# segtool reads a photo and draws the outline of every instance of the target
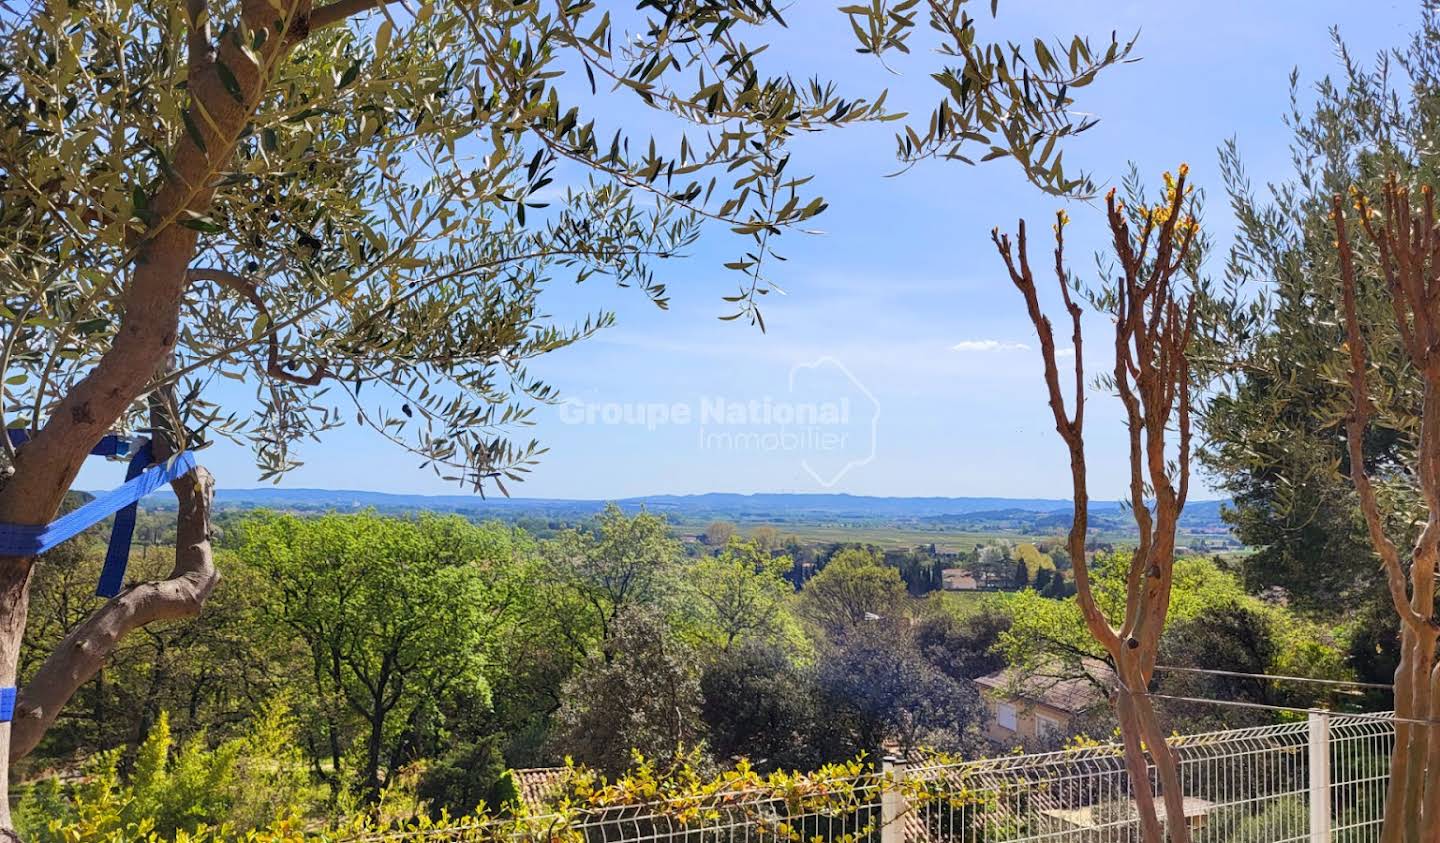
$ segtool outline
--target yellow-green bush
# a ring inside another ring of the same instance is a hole
[[[41,826],[29,824],[28,838],[43,843],[359,843],[382,840],[403,843],[437,840],[505,843],[520,840],[542,840],[548,843],[585,843],[579,823],[621,814],[636,822],[626,806],[647,803],[646,817],[663,818],[667,828],[704,826],[748,816],[757,838],[775,843],[796,843],[810,839],[828,817],[847,817],[850,833],[834,839],[856,841],[878,829],[878,796],[887,779],[859,760],[806,773],[757,773],[744,762],[719,774],[703,774],[694,753],[677,753],[677,762],[660,768],[639,756],[629,773],[612,781],[573,764],[555,803],[530,809],[517,805],[504,817],[481,811],[463,818],[428,817],[422,809],[401,820],[392,819],[408,797],[400,793],[398,805],[382,804],[337,824],[303,819],[293,812],[261,827],[241,828],[220,816],[235,805],[226,788],[237,766],[228,752],[212,764],[191,762],[182,770],[179,756],[161,763],[160,738],[154,738],[132,776],[146,781],[120,783],[111,758],[98,765],[87,780],[65,795],[54,784],[35,788],[26,804],[59,812]],[[937,800],[946,810],[973,812],[986,809],[965,790],[940,792],[914,780],[903,786],[912,805]],[[222,792],[197,798],[195,784],[209,780]],[[174,797],[157,794],[154,783],[181,784]],[[209,814],[194,825],[174,826],[178,818],[189,820]]]
[[[299,823],[311,788],[296,746],[294,726],[284,702],[276,701],[262,708],[245,735],[210,747],[202,733],[176,747],[167,716],[163,712],[139,749],[129,776],[121,778],[119,750],[97,754],[87,765],[79,782],[66,786],[53,777],[34,784],[17,806],[17,821],[24,839],[43,843],[92,843],[149,840],[219,839],[211,829],[247,829],[265,827],[284,833]]]
[[[668,830],[747,822],[761,843],[803,843],[842,818],[847,833],[831,837],[832,843],[856,843],[878,830],[880,792],[887,787],[900,787],[912,805],[933,804],[938,816],[964,816],[969,823],[984,819],[992,806],[953,777],[932,781],[890,779],[862,758],[808,772],[759,773],[743,761],[724,771],[711,772],[698,750],[677,749],[672,762],[660,766],[636,754],[632,768],[613,780],[571,762],[553,801],[537,806],[508,800],[497,814],[484,805],[466,817],[432,816],[413,793],[412,770],[395,777],[405,785],[382,793],[379,804],[350,808],[339,820],[304,810],[307,798],[320,794],[308,784],[303,759],[294,754],[294,728],[283,705],[275,704],[262,711],[245,736],[208,749],[202,735],[176,747],[163,716],[140,748],[129,777],[119,775],[117,752],[98,755],[81,781],[67,787],[54,778],[34,785],[17,811],[24,839],[38,843],[415,843],[430,841],[587,843],[582,827],[623,817],[628,828],[652,821]],[[956,759],[934,755],[929,763],[949,763]],[[629,806],[646,804],[642,819]]]

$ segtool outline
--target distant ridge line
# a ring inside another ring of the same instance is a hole
[[[727,515],[783,513],[838,516],[919,518],[1012,512],[1065,513],[1073,507],[1070,499],[1052,498],[867,496],[838,493],[705,493],[686,495],[655,495],[608,499],[501,497],[494,496],[401,494],[366,490],[344,490],[305,488],[217,489],[215,502],[220,506],[332,508],[343,510],[367,508],[433,510],[468,512],[530,510],[540,512],[575,512],[598,511],[611,501],[627,509],[643,507],[660,513]],[[1186,506],[1186,513],[1218,514],[1224,501],[1195,501]],[[1091,501],[1091,513],[1113,512],[1122,509],[1118,501]],[[151,497],[150,503],[164,505],[161,494]]]

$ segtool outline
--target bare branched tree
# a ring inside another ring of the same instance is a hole
[[[1364,440],[1374,412],[1367,369],[1369,365],[1366,336],[1358,303],[1356,257],[1349,234],[1343,195],[1334,196],[1332,216],[1336,232],[1352,406],[1345,425],[1351,482],[1355,489],[1373,547],[1380,559],[1390,596],[1401,623],[1401,655],[1394,681],[1396,744],[1391,757],[1381,841],[1395,843],[1434,839],[1440,832],[1440,773],[1440,730],[1414,721],[1435,720],[1440,673],[1435,651],[1440,632],[1435,613],[1436,571],[1440,553],[1440,242],[1432,189],[1423,185],[1418,207],[1412,204],[1410,191],[1392,174],[1383,188],[1383,210],[1373,207],[1362,191],[1353,192],[1358,222],[1372,248],[1391,308],[1389,312],[1405,355],[1423,384],[1413,464],[1402,468],[1421,492],[1426,513],[1406,566],[1364,459]]]
[[[1198,226],[1187,210],[1186,166],[1175,180],[1167,172],[1164,202],[1131,210],[1111,192],[1107,197],[1107,215],[1119,273],[1091,302],[1109,313],[1115,324],[1113,375],[1105,380],[1123,403],[1128,424],[1130,472],[1128,501],[1140,535],[1129,565],[1123,618],[1110,619],[1097,602],[1090,580],[1086,551],[1088,495],[1084,422],[1086,394],[1082,329],[1083,310],[1064,260],[1065,212],[1057,213],[1054,271],[1073,337],[1073,412],[1067,406],[1052,323],[1043,311],[1028,255],[1025,222],[1020,221],[1015,243],[997,230],[991,235],[1014,283],[1023,296],[1040,344],[1050,404],[1058,432],[1069,450],[1075,511],[1068,539],[1078,601],[1089,632],[1105,650],[1119,680],[1112,697],[1120,725],[1143,837],[1152,843],[1164,840],[1167,826],[1172,840],[1188,841],[1178,767],[1148,693],[1170,600],[1177,524],[1188,494],[1191,451],[1191,364],[1187,355],[1196,324],[1193,300],[1178,290],[1176,277],[1192,266],[1191,253]],[[1147,768],[1152,761],[1158,774],[1165,818],[1162,826]]]

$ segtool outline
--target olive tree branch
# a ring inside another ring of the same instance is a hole
[[[187,274],[187,282],[210,281],[243,296],[257,311],[268,327],[273,321],[270,311],[260,294],[256,282],[238,274],[218,268],[191,268]],[[319,364],[310,375],[296,375],[285,370],[279,359],[278,331],[266,330],[264,335],[268,345],[266,373],[274,378],[303,386],[315,386],[322,382],[329,374],[326,363]]]

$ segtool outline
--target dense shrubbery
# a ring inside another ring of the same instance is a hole
[[[189,743],[175,749],[162,726],[145,742],[135,771],[126,779],[117,775],[113,755],[98,759],[81,782],[64,787],[52,779],[23,802],[21,826],[30,839],[42,843],[336,843],[359,840],[427,840],[443,829],[454,834],[444,838],[502,842],[520,834],[563,841],[570,822],[616,815],[630,805],[645,803],[656,817],[682,825],[708,822],[716,810],[745,813],[781,840],[805,839],[804,819],[790,823],[785,816],[844,818],[858,829],[875,828],[874,803],[886,779],[862,759],[826,765],[805,773],[759,772],[743,762],[728,770],[710,773],[699,750],[678,753],[668,763],[658,764],[637,754],[628,772],[611,779],[585,767],[569,766],[554,800],[536,811],[518,810],[512,789],[496,809],[486,802],[468,814],[415,814],[409,795],[387,792],[370,810],[327,816],[302,817],[303,789],[272,793],[270,816],[253,815],[239,785],[243,780],[235,745],[225,744],[210,751]],[[254,740],[286,737],[283,707],[257,721]],[[251,740],[242,749],[255,763],[278,769],[284,766],[284,756],[269,756]],[[929,798],[923,787],[892,783],[919,800]]]
[[[1160,649],[1159,665],[1342,680],[1355,676],[1346,654],[1358,625],[1350,621],[1335,623],[1312,619],[1247,593],[1239,577],[1208,559],[1193,558],[1176,561],[1169,620]],[[1086,675],[1087,663],[1104,655],[1084,628],[1079,608],[1073,601],[1046,599],[1032,590],[1012,594],[1006,601],[1013,624],[1000,635],[999,653],[1012,664]],[[1317,686],[1230,677],[1169,673],[1161,669],[1157,675],[1160,691],[1176,696],[1245,701],[1304,708],[1327,701],[1327,692]],[[1186,733],[1273,721],[1273,712],[1174,702],[1164,704],[1173,728]],[[1091,568],[1098,602],[1112,612],[1124,600],[1126,553],[1098,554]]]
[[[209,747],[203,733],[177,744],[170,731],[168,715],[162,714],[136,752],[128,775],[120,775],[121,752],[114,750],[98,753],[87,762],[78,781],[63,785],[57,776],[40,780],[20,802],[18,823],[27,840],[48,843],[141,839],[151,835],[167,840],[206,829],[245,829],[297,825],[319,800],[318,788],[311,782],[295,742],[296,727],[287,705],[275,701],[258,712],[243,735]]]
[[[825,568],[799,595],[789,579],[795,567],[774,535],[729,536],[723,546],[685,549],[661,518],[610,510],[592,524],[538,542],[519,530],[449,518],[392,519],[368,514],[300,517],[258,513],[224,521],[223,583],[200,623],[147,630],[79,699],[30,763],[24,809],[26,833],[39,841],[170,838],[204,829],[321,828],[341,816],[441,818],[514,803],[515,789],[507,768],[576,762],[615,777],[630,767],[636,750],[664,765],[679,761],[710,772],[752,757],[758,770],[810,769],[895,746],[973,747],[981,710],[957,666],[956,643],[984,650],[993,639],[956,633],[941,603],[910,598],[899,575],[875,553],[852,548],[829,554]],[[71,611],[92,585],[73,559],[37,573],[33,648],[43,653],[81,616]],[[65,551],[92,562],[100,546],[78,542]]]
[[[794,565],[778,536],[715,531],[714,542],[684,547],[660,518],[611,510],[591,524],[538,541],[522,531],[450,518],[390,519],[371,514],[306,518],[254,514],[225,522],[225,582],[200,623],[152,629],[79,697],[39,753],[20,807],[27,839],[48,843],[158,839],[290,841],[464,817],[525,814],[510,768],[577,764],[566,793],[578,804],[719,785],[728,776],[799,786],[787,772],[929,749],[965,755],[983,751],[984,709],[971,680],[1007,665],[1075,664],[1093,651],[1070,602],[1031,590],[994,595],[914,594],[914,585],[877,550],[853,546],[802,550],[818,569],[797,590]],[[1336,677],[1347,675],[1348,627],[1332,632],[1246,593],[1237,577],[1207,560],[1184,560],[1177,566],[1174,619],[1163,662]],[[92,585],[69,564],[38,572],[34,647],[43,650],[73,622],[68,610]],[[1166,677],[1170,692],[1303,705],[1305,689],[1202,677]],[[1120,556],[1102,556],[1095,568],[1102,599],[1118,599]],[[1222,725],[1211,710],[1176,708],[1179,730]],[[1042,588],[1052,558],[1027,544],[1018,553]],[[1114,727],[1103,714],[1082,726],[1101,736]],[[87,558],[100,550],[82,543],[66,551]],[[636,750],[651,761],[633,770]]]

